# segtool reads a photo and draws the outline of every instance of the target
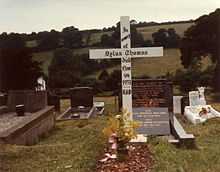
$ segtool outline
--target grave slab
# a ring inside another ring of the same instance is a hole
[[[0,143],[5,144],[29,145],[32,145],[38,142],[40,137],[43,135],[47,135],[49,131],[53,128],[55,124],[55,120],[54,107],[52,106],[47,106],[47,107],[41,110],[34,113],[26,113],[26,115],[21,117],[17,117],[16,113],[4,114],[0,119]]]

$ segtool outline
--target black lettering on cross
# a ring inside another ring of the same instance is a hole
[[[128,30],[126,27],[125,27],[123,27],[123,31],[124,33],[129,31]]]
[[[128,48],[128,44],[124,44],[126,45],[123,45],[123,48]]]
[[[129,78],[131,76],[129,75],[131,74],[127,73],[122,74],[124,75],[124,78]]]

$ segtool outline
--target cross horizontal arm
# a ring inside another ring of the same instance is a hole
[[[130,57],[132,58],[137,57],[135,58],[142,57],[159,57],[163,56],[163,47],[147,47],[145,48],[137,48],[123,49],[119,48],[115,49],[95,49],[89,50],[89,55],[90,59],[111,59],[115,58]]]

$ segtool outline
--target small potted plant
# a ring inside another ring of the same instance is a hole
[[[132,138],[133,139],[136,138],[137,134],[136,131],[136,127],[137,129],[139,125],[138,122],[134,121],[131,119],[131,115],[127,110],[123,110],[123,112],[109,119],[108,124],[106,128],[104,128],[103,133],[110,138],[111,139],[109,139],[113,146],[111,147],[116,148],[116,151],[118,160],[125,160],[128,154],[128,144]]]

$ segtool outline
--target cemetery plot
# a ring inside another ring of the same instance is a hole
[[[93,92],[92,88],[88,87],[76,87],[71,89],[70,89],[71,107],[70,107],[62,114],[58,117],[58,120],[62,120],[79,119],[87,119],[91,117],[92,115],[96,115],[97,113],[96,109],[93,105]]]
[[[171,105],[172,101],[172,87],[171,83],[166,80],[155,80],[143,79],[139,79],[137,80],[133,80],[132,86],[133,90],[132,103],[133,101],[133,119],[139,121],[141,126],[137,129],[138,134],[151,135],[169,135],[170,133],[170,116],[168,108],[169,106],[171,111],[172,107]]]
[[[213,118],[220,117],[220,112],[216,111],[211,105],[207,105],[206,102],[204,92],[205,91],[204,87],[200,87],[199,86],[198,91],[193,91],[189,92],[189,106],[186,106],[184,110],[184,114],[188,120],[194,124],[202,123],[206,121],[211,118]]]
[[[5,112],[0,115],[0,143],[14,144],[27,145],[31,145],[36,143],[41,135],[45,134],[54,127],[55,123],[54,108],[55,107],[47,106],[46,100],[47,96],[46,92],[30,90],[22,91],[9,91],[7,107]]]

